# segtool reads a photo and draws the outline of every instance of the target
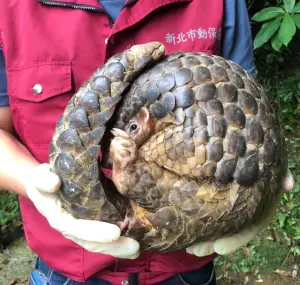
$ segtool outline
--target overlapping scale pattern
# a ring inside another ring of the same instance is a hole
[[[173,250],[185,247],[194,242],[216,238],[237,232],[253,222],[265,213],[274,200],[280,189],[282,175],[286,169],[284,139],[276,117],[272,111],[261,86],[246,72],[239,66],[218,56],[196,53],[187,53],[179,52],[170,55],[160,62],[153,68],[143,73],[133,84],[119,110],[117,127],[122,129],[142,105],[148,108],[156,123],[156,132],[139,150],[139,161],[127,169],[129,179],[126,184],[131,190],[127,196],[149,212],[136,212],[140,221],[147,220],[151,226],[136,229],[134,222],[127,234],[141,239],[142,246],[147,249]]]
[[[124,218],[125,212],[129,225],[124,234],[137,239],[143,249],[167,251],[183,248],[195,242],[214,239],[235,233],[265,215],[280,191],[281,181],[287,166],[283,134],[262,88],[246,71],[236,64],[221,57],[199,53],[175,52],[163,58],[163,46],[157,43],[152,43],[133,47],[122,54],[113,57],[95,73],[71,100],[57,126],[51,147],[50,156],[54,171],[63,179],[63,186],[59,194],[64,204],[74,216],[115,222]],[[139,159],[124,170],[128,177],[123,186],[127,189],[125,198],[132,200],[130,205],[113,191],[112,185],[107,185],[99,170],[98,155],[107,124],[114,118],[114,126],[124,130],[125,126],[143,105],[148,109],[155,125],[155,132],[138,151]]]
[[[57,125],[50,147],[49,160],[53,170],[62,180],[63,185],[58,193],[65,207],[74,217],[85,219],[95,219],[115,223],[123,220],[126,209],[126,200],[111,191],[112,185],[104,177],[99,165],[99,158],[102,141],[106,131],[106,126],[112,117],[115,108],[130,83],[143,69],[159,59],[164,55],[164,46],[159,43],[154,42],[146,45],[135,46],[128,50],[109,59],[105,65],[98,69],[94,73],[71,99]]]

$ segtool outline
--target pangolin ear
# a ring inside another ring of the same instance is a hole
[[[137,114],[138,121],[145,124],[149,122],[150,118],[150,114],[147,108],[143,107],[141,108],[140,108]]]

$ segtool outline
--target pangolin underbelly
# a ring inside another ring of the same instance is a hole
[[[95,72],[71,99],[56,127],[50,150],[50,162],[52,169],[64,181],[58,194],[65,208],[77,218],[94,219],[114,223],[127,222],[122,234],[138,239],[142,249],[168,251],[184,248],[196,242],[215,239],[238,232],[257,221],[266,214],[280,193],[282,179],[287,170],[287,165],[283,133],[261,86],[244,70],[236,64],[221,57],[202,53],[178,52],[165,56],[163,44],[155,43],[138,45],[110,58],[108,62]],[[113,169],[118,163],[118,175],[111,180],[104,176],[100,166],[103,160],[99,159],[99,152],[109,153],[112,128],[116,128],[115,136],[120,135],[130,154],[125,164],[112,159]],[[149,111],[152,130],[140,145],[135,143],[126,132],[128,125],[142,107]]]

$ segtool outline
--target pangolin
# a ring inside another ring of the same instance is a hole
[[[59,196],[65,208],[76,218],[99,220],[120,225],[123,235],[139,240],[142,250],[172,251],[185,248],[197,242],[211,240],[237,233],[248,226],[255,223],[266,214],[280,193],[282,180],[287,170],[286,148],[282,129],[261,85],[239,65],[216,55],[180,51],[165,55],[165,46],[157,41],[145,44],[136,45],[121,53],[113,56],[89,78],[71,99],[57,124],[50,147],[49,159],[52,169],[63,181]],[[103,173],[103,164],[111,160],[112,176],[106,177]]]

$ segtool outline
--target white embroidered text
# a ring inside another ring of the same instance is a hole
[[[173,33],[167,33],[165,37],[166,43],[175,45],[177,44],[182,43],[189,41],[193,41],[201,39],[208,39],[206,38],[221,40],[222,33],[222,29],[221,28],[217,29],[213,27],[209,27],[208,30],[201,28],[196,29],[198,30],[191,29],[185,33],[181,32],[177,34]]]

